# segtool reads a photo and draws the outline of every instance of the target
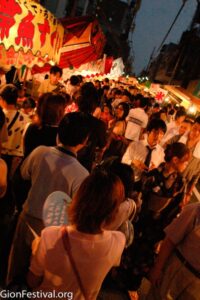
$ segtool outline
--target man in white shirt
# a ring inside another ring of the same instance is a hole
[[[186,115],[185,111],[181,109],[179,112],[178,110],[175,116],[175,120],[170,122],[167,126],[167,130],[162,140],[161,141],[161,145],[163,145],[170,139],[174,136],[178,134],[179,134],[179,129],[182,123],[185,119]]]
[[[125,133],[125,137],[129,140],[136,141],[138,141],[142,132],[142,129],[146,128],[148,121],[148,116],[145,111],[145,109],[147,105],[147,98],[141,98],[140,101],[140,107],[136,108],[130,109],[129,113],[127,117],[127,125]]]
[[[143,171],[148,171],[159,166],[164,160],[164,149],[158,144],[166,131],[166,125],[164,121],[160,119],[154,119],[149,122],[147,129],[147,134],[143,140],[138,141],[134,141],[130,143],[122,159],[122,162],[132,166],[134,170],[135,178],[135,182],[138,182],[138,189],[140,189],[140,182]],[[137,183],[136,188],[137,190]]]

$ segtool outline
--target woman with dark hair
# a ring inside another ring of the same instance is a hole
[[[38,101],[37,108],[37,121],[34,123],[29,125],[25,133],[24,140],[24,156],[26,157],[32,150],[41,145],[52,146],[56,146],[56,139],[58,128],[59,123],[64,115],[64,113],[66,102],[65,98],[61,95],[50,93],[46,93],[41,96]]]
[[[119,103],[115,110],[115,119],[110,122],[109,127],[112,131],[113,133],[117,135],[124,136],[126,127],[126,118],[129,112],[129,106],[127,103],[123,102]]]
[[[125,245],[125,237],[121,232],[104,230],[105,225],[112,222],[120,204],[125,198],[123,185],[120,179],[112,173],[101,170],[96,170],[84,180],[74,198],[68,212],[71,225],[67,226],[55,226],[46,228],[42,231],[41,238],[34,249],[30,267],[27,279],[29,286],[35,290],[63,292],[70,291],[73,295],[73,299],[96,299],[104,278],[110,269],[115,265],[119,264],[121,255]]]
[[[123,155],[128,145],[128,143],[124,136],[126,128],[126,118],[128,114],[129,110],[129,106],[126,102],[122,102],[120,103],[119,103],[115,110],[115,119],[111,120],[108,127],[109,127],[109,135],[107,144],[105,148],[104,157],[115,156],[122,158]]]

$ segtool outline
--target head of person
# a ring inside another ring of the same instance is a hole
[[[26,94],[26,87],[21,83],[20,82],[17,86],[18,92],[18,98],[24,98]]]
[[[80,80],[78,76],[74,75],[73,74],[70,78],[70,84],[73,86],[78,86],[80,84]]]
[[[160,107],[159,103],[155,103],[153,106],[152,111],[152,113],[156,113],[159,112],[160,108]]]
[[[101,88],[101,84],[99,80],[95,80],[94,85],[96,89],[100,89]]]
[[[177,123],[180,127],[180,124],[184,121],[186,117],[186,113],[185,110],[181,109],[177,111],[175,117],[176,124]]]
[[[80,95],[77,100],[77,104],[81,112],[88,113],[92,114],[98,105],[99,103],[99,99],[98,94],[96,89],[92,83],[88,82],[83,84],[80,90]]]
[[[163,120],[159,119],[152,119],[148,124],[146,129],[147,133],[147,139],[148,143],[151,147],[155,146],[160,143],[160,142],[162,138],[166,132],[167,128],[165,123]]]
[[[122,95],[122,94],[121,90],[117,89],[115,89],[113,93],[114,100],[115,99],[120,99]]]
[[[189,133],[189,137],[191,141],[191,139],[198,141],[200,140],[200,116],[198,116],[195,120],[193,124]]]
[[[60,67],[56,66],[52,66],[50,70],[50,74],[49,79],[50,77],[50,83],[53,85],[57,85],[59,81],[62,76],[62,69]]]
[[[0,90],[0,94],[1,106],[4,107],[6,106],[4,105],[16,105],[18,96],[18,92],[16,86],[12,84],[7,84],[3,86],[2,86]]]
[[[66,104],[66,100],[62,95],[51,93],[44,93],[39,97],[37,105],[37,112],[39,119],[40,124],[43,125],[58,125],[62,118],[63,117]]]
[[[77,74],[77,76],[79,80],[79,85],[82,85],[83,83],[83,76],[79,74],[78,76]]]
[[[103,108],[103,112],[107,114],[110,114],[108,113],[112,114],[112,107],[110,103],[104,103]]]
[[[103,94],[104,96],[108,96],[109,92],[110,89],[108,85],[104,85],[106,86],[103,86],[102,91],[103,89]]]
[[[61,145],[72,147],[80,146],[78,150],[79,150],[85,146],[91,130],[89,121],[88,120],[88,115],[85,114],[80,112],[73,112],[65,115],[61,121],[58,128],[58,134],[59,142],[63,144]]]
[[[184,120],[181,124],[179,128],[179,133],[180,135],[184,135],[185,133],[190,131],[191,127],[192,124],[190,120]]]
[[[100,233],[103,227],[111,223],[114,218],[120,204],[125,198],[124,187],[122,182],[118,176],[111,172],[100,169],[95,169],[83,182],[75,195],[71,204],[68,210],[68,214],[69,218],[71,224],[75,226],[77,230],[84,233],[95,234]]]
[[[33,98],[29,97],[27,99],[23,101],[22,106],[23,111],[25,114],[29,114],[30,113],[35,109],[36,105],[36,103]]]
[[[109,86],[109,79],[108,78],[104,78],[103,83],[103,85],[107,86],[105,85]]]
[[[129,105],[127,103],[123,102],[122,102],[118,104],[115,110],[115,114],[117,119],[120,120],[125,120],[129,112]]]
[[[181,173],[184,171],[188,164],[190,157],[190,151],[186,145],[182,143],[176,142],[178,143],[168,144],[165,150],[165,159],[166,163],[170,164],[173,169],[178,172]]]
[[[139,107],[145,109],[147,107],[148,103],[148,98],[143,96],[139,98]]]
[[[124,186],[125,194],[125,198],[130,197],[131,199],[132,194],[134,191],[134,172],[132,167],[126,164],[122,163],[120,159],[117,157],[113,156],[104,160],[100,166],[100,167],[117,175],[121,180]]]

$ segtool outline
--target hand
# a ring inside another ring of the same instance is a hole
[[[152,169],[156,168],[155,164],[152,163],[150,166],[151,167],[147,170],[149,171],[154,170]]]
[[[146,170],[147,172],[148,168],[142,161],[134,159],[132,162],[133,165],[137,168],[141,170]]]
[[[138,300],[139,298],[137,291],[128,291],[129,296],[131,300]]]
[[[181,207],[183,207],[189,203],[191,196],[191,194],[185,194],[185,195],[181,204]]]

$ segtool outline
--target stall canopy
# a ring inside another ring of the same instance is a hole
[[[83,16],[85,17],[69,18],[61,20],[61,21],[65,29],[64,41],[61,50],[60,66],[64,68],[72,66],[78,68],[81,64],[96,60],[101,57],[105,43],[105,37],[97,20],[92,17]]]
[[[67,68],[73,69],[74,68],[79,68],[83,64],[85,64],[89,62],[98,60],[102,55],[105,43],[105,37],[99,25],[97,20],[92,17],[84,16],[85,17],[68,18],[60,20],[65,29],[63,44],[61,50],[60,49],[61,55],[59,65],[62,69]],[[47,65],[43,68],[34,67],[33,73],[41,73],[49,70],[50,66]]]
[[[30,67],[34,65],[43,66],[46,62],[53,63],[58,63],[60,58],[60,49],[63,43],[64,29],[60,22],[48,11],[39,4],[33,1],[27,0],[1,0],[0,3],[0,68],[8,69],[12,66],[19,68],[23,65]]]

